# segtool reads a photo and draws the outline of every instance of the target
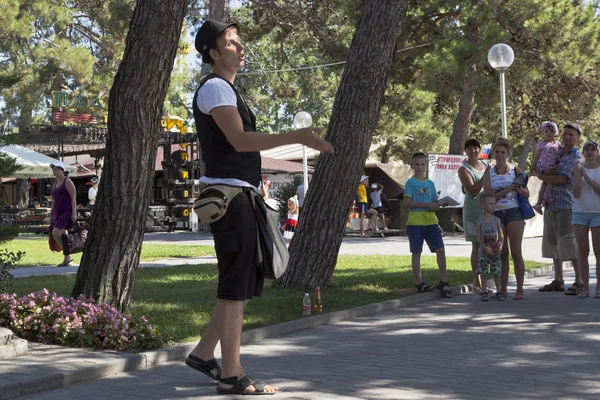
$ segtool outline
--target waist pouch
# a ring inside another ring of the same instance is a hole
[[[199,197],[194,204],[194,209],[200,221],[204,223],[213,223],[221,219],[226,213],[229,204],[232,199],[242,192],[242,188],[233,186],[223,185],[211,185],[204,188],[201,192]]]

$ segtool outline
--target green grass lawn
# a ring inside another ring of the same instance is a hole
[[[48,237],[37,239],[15,239],[0,246],[14,252],[21,251],[26,252],[25,256],[19,261],[16,267],[23,267],[56,265],[62,262],[63,258],[62,253],[54,253],[49,250],[48,241]],[[140,259],[142,261],[150,261],[167,258],[176,257],[190,257],[210,255],[215,255],[213,246],[198,246],[170,244],[155,244],[143,243]],[[82,253],[78,253],[73,255],[74,262],[77,264],[80,262]]]
[[[141,269],[135,283],[132,303],[129,310],[136,316],[144,315],[158,328],[169,344],[194,341],[198,339],[208,323],[215,303],[217,270],[215,265],[193,265],[167,268],[151,268]],[[410,264],[410,256],[341,256],[331,283],[322,293],[325,313],[402,297],[415,293],[414,284]],[[244,329],[250,329],[302,318],[302,300],[306,291],[276,288],[267,280],[262,295],[249,303],[244,318]],[[45,288],[64,296],[70,295],[76,277],[72,276],[46,276],[15,279],[11,291],[23,295]],[[448,274],[451,285],[470,283],[472,276],[468,258],[448,258]],[[434,257],[428,256],[422,258],[422,278],[433,285],[439,278]],[[541,266],[539,262],[526,261],[526,269]]]

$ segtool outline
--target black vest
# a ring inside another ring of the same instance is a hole
[[[193,100],[193,112],[196,126],[196,130],[202,151],[202,157],[206,167],[205,176],[212,178],[232,178],[241,180],[256,186],[261,180],[261,159],[260,152],[239,152],[231,145],[210,114],[205,114],[200,111],[197,104],[198,91],[209,79],[221,79],[229,84],[236,94],[238,111],[242,120],[244,132],[256,131],[256,118],[234,86],[229,82],[216,74],[209,74],[202,80]]]

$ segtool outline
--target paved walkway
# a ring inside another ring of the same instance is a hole
[[[408,237],[396,237],[362,239],[357,237],[345,237],[341,246],[339,254],[344,255],[365,255],[372,254],[395,255],[410,255]],[[174,233],[161,233],[145,234],[144,243],[190,245],[200,245],[213,246],[212,236],[208,234],[202,234],[182,232]],[[69,267],[60,267],[50,266],[17,268],[11,271],[15,278],[31,276],[76,274],[79,265],[74,265]],[[176,258],[140,263],[141,268],[154,267],[165,267],[178,265],[193,264],[216,263],[216,258],[211,256],[203,257],[188,257]],[[462,235],[444,237],[447,256],[459,256],[466,257],[470,256],[470,244],[465,242]],[[548,261],[540,257],[541,251],[541,238],[529,238],[523,240],[523,251],[525,260]]]
[[[475,294],[463,295],[447,300],[438,300],[381,314],[300,332],[242,347],[242,357],[246,370],[254,375],[280,387],[281,392],[273,398],[291,400],[414,399],[600,399],[600,372],[597,367],[600,350],[600,301],[593,298],[581,299],[557,293],[537,293],[537,287],[551,280],[550,276],[526,280],[526,301],[483,302]],[[184,399],[223,400],[231,397],[216,395],[215,383],[179,362],[170,362],[150,369],[118,374],[112,377],[36,394],[22,399]]]

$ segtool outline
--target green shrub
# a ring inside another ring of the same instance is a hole
[[[10,273],[10,269],[14,268],[15,264],[22,258],[25,253],[20,251],[16,253],[8,251],[9,250],[5,249],[0,251],[0,293],[6,293],[10,287],[13,277],[14,276]]]

